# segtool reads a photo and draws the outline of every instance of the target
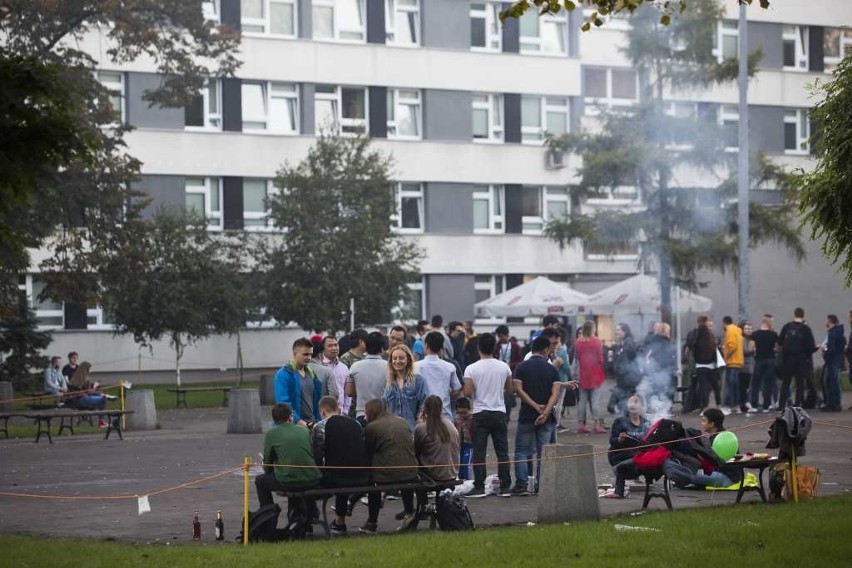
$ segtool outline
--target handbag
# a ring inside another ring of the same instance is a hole
[[[716,367],[718,368],[725,367],[726,363],[724,358],[720,350],[716,348]]]

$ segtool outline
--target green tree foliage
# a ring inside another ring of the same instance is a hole
[[[824,98],[814,106],[809,115],[819,127],[812,137],[817,157],[817,163],[813,172],[800,174],[795,182],[800,191],[799,207],[803,217],[803,225],[812,227],[812,238],[823,239],[822,251],[844,274],[846,287],[852,287],[852,192],[852,111],[852,55],[847,55],[834,71],[832,80],[824,85],[817,85],[815,91]]]
[[[96,68],[129,62],[142,57],[154,62],[163,78],[161,86],[143,95],[151,104],[176,107],[184,106],[209,76],[231,75],[239,64],[235,56],[240,34],[202,20],[201,0],[175,2],[164,0],[8,0],[0,3],[0,34],[3,44],[0,54],[0,91],[3,150],[11,149],[0,164],[0,289],[0,308],[14,309],[17,274],[30,268],[30,258],[25,247],[48,247],[48,259],[41,267],[49,284],[45,293],[54,299],[91,304],[100,303],[100,268],[110,254],[135,238],[142,210],[147,202],[144,195],[130,189],[139,174],[140,163],[127,153],[123,135],[130,129],[121,123],[114,106],[120,99],[97,79]],[[100,62],[84,51],[86,40],[100,33],[105,56]]]
[[[370,139],[364,136],[344,137],[327,133],[321,135],[304,160],[294,167],[286,165],[279,171],[274,184],[281,191],[269,200],[270,214],[276,227],[284,232],[284,238],[264,252],[265,284],[267,313],[282,323],[295,322],[305,329],[321,326],[330,330],[348,328],[350,298],[355,298],[356,325],[388,321],[392,311],[408,293],[407,285],[420,277],[416,266],[421,254],[414,244],[393,234],[392,217],[395,211],[390,157],[372,149]]]
[[[639,104],[628,108],[601,111],[600,129],[549,140],[549,152],[575,151],[584,157],[578,185],[572,189],[578,201],[626,186],[637,188],[643,204],[626,210],[575,213],[565,220],[556,220],[548,225],[544,233],[564,245],[579,240],[600,250],[616,252],[639,242],[640,264],[659,270],[664,318],[670,313],[671,276],[680,284],[696,290],[698,286],[696,275],[700,269],[737,270],[735,156],[723,149],[736,143],[736,130],[728,131],[718,125],[715,108],[698,105],[671,106],[664,96],[669,90],[677,92],[735,79],[736,64],[726,60],[720,63],[712,52],[714,25],[723,12],[718,2],[697,3],[667,26],[659,24],[654,10],[646,6],[633,14],[625,53],[639,72],[642,86]],[[798,261],[805,256],[789,200],[780,205],[772,208],[755,203],[750,205],[751,246],[771,241],[785,245]],[[754,167],[752,187],[782,188],[790,184],[781,170],[761,157]],[[720,180],[710,187],[680,187],[674,183],[681,171],[699,172],[705,180]],[[749,65],[754,70],[759,55],[751,54]]]
[[[42,353],[50,344],[52,340],[50,332],[37,331],[38,322],[33,311],[27,308],[25,298],[21,298],[17,315],[10,313],[5,317],[0,319],[0,381],[10,381],[16,389],[33,387],[30,381],[35,379],[32,371],[44,369],[49,364],[49,358]]]
[[[139,240],[114,256],[105,267],[116,275],[107,279],[103,292],[108,299],[118,333],[131,333],[137,342],[150,346],[153,341],[167,338],[175,352],[177,383],[180,384],[180,363],[185,347],[214,333],[235,333],[245,322],[249,300],[241,273],[242,250],[233,236],[213,235],[207,231],[205,220],[179,210],[161,209],[157,211],[148,230],[138,235]]]

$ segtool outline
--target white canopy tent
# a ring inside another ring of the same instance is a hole
[[[588,310],[588,296],[545,277],[540,276],[523,284],[482,302],[474,305],[476,317],[519,317],[553,315],[562,316],[572,316],[584,313]]]

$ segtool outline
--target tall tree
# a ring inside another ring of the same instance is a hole
[[[812,238],[823,239],[822,252],[844,273],[846,287],[852,286],[852,196],[850,189],[852,185],[852,108],[852,55],[846,55],[834,71],[832,81],[815,87],[816,93],[825,97],[810,111],[810,116],[819,127],[819,131],[812,134],[812,140],[817,158],[816,168],[811,173],[804,173],[797,177],[796,184],[800,191],[800,210],[804,217],[804,224],[812,227]]]
[[[364,136],[346,137],[324,132],[302,162],[295,166],[285,165],[280,169],[274,183],[281,190],[269,200],[270,215],[276,227],[284,232],[284,238],[264,253],[267,313],[282,323],[295,322],[307,330],[318,325],[330,330],[347,329],[351,298],[355,301],[356,325],[388,321],[392,311],[408,293],[408,284],[419,278],[417,263],[421,253],[413,243],[395,235],[392,229],[392,216],[395,212],[395,201],[391,177],[392,159],[371,148],[370,139]]]
[[[20,298],[18,315],[7,313],[5,317],[0,318],[0,381],[9,381],[18,389],[33,387],[28,382],[33,376],[32,372],[47,367],[50,359],[42,353],[52,342],[51,332],[37,331],[38,322],[33,311],[26,306],[26,298]]]
[[[663,318],[670,319],[672,275],[677,283],[696,289],[696,272],[701,269],[737,270],[735,185],[725,180],[735,170],[735,159],[724,147],[736,145],[736,131],[719,126],[715,108],[693,103],[675,104],[666,99],[669,92],[684,92],[735,79],[738,64],[733,58],[719,61],[713,50],[716,23],[724,9],[716,2],[697,3],[668,25],[661,25],[653,8],[643,7],[633,14],[625,53],[639,72],[641,87],[638,105],[614,110],[601,109],[600,130],[550,138],[550,151],[576,150],[584,157],[579,183],[573,190],[578,201],[627,186],[637,188],[643,206],[627,210],[571,214],[569,218],[552,222],[546,228],[546,234],[564,245],[575,240],[612,252],[639,242],[640,264],[659,270]],[[784,242],[798,260],[804,255],[789,201],[772,210],[757,204],[750,204],[751,243]],[[703,178],[722,180],[713,187],[676,187],[672,180],[689,170],[701,173]],[[784,183],[781,171],[762,159],[754,183]],[[754,69],[760,53],[750,55],[749,68]]]

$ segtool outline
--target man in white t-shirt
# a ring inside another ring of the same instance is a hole
[[[455,365],[441,359],[440,354],[443,349],[443,337],[440,332],[432,331],[424,337],[424,346],[425,358],[415,363],[415,373],[420,374],[426,383],[429,394],[435,395],[442,399],[443,413],[444,417],[451,421],[455,419],[452,411],[451,400],[455,398],[460,394],[461,388]]]
[[[498,462],[498,476],[500,480],[499,496],[510,496],[511,477],[509,460],[507,424],[505,406],[505,398],[513,394],[512,372],[507,364],[493,357],[496,341],[495,335],[485,332],[477,337],[480,360],[468,366],[464,373],[464,395],[472,400],[473,423],[473,440],[474,488],[466,497],[476,498],[485,496],[484,485],[486,474],[485,462],[488,436],[490,436]]]

